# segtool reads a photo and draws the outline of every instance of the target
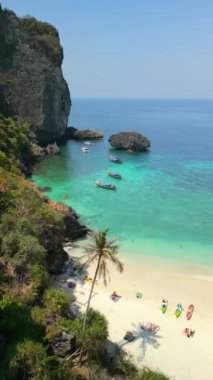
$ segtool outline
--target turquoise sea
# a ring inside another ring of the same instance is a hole
[[[32,179],[40,186],[50,186],[53,190],[46,194],[55,201],[62,201],[76,209],[80,216],[82,222],[95,229],[109,227],[111,236],[119,236],[123,252],[157,256],[185,260],[197,263],[213,265],[213,100],[115,100],[73,99],[72,111],[70,117],[69,124],[81,129],[96,129],[104,132],[105,138],[94,143],[87,155],[81,151],[82,142],[70,141],[61,146],[61,155],[44,158],[36,166]],[[134,153],[120,152],[113,152],[108,143],[109,136],[120,131],[135,131],[142,133],[151,140],[151,148],[149,152]],[[110,191],[95,187],[94,179],[110,182],[117,185],[117,191]],[[122,174],[124,178],[120,181],[108,177],[106,172],[107,168]],[[117,165],[109,162],[108,156],[112,152],[123,160],[123,164]]]

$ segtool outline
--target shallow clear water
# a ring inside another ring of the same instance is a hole
[[[206,264],[213,264],[213,199],[212,195],[213,183],[213,101],[125,100],[78,100],[73,100],[70,124],[82,129],[89,128],[102,130],[106,139],[95,142],[87,155],[81,151],[82,142],[70,141],[61,147],[61,155],[45,158],[36,166],[33,179],[39,186],[50,186],[53,190],[47,195],[57,201],[63,201],[75,208],[80,215],[83,223],[98,229],[109,227],[111,235],[120,236],[123,250],[130,253],[147,254],[190,260]],[[123,161],[122,165],[112,164],[107,158],[113,151],[106,140],[113,132],[136,130],[150,138],[152,144],[150,152],[137,153],[115,152]],[[117,191],[110,191],[95,187],[94,179],[110,182],[117,185]],[[108,177],[106,173],[107,168],[122,174],[124,178],[120,181]]]

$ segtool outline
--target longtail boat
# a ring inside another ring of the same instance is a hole
[[[122,176],[118,173],[114,173],[108,170],[107,171],[108,175],[116,179],[122,179]]]
[[[115,190],[116,188],[117,187],[111,184],[105,183],[99,181],[95,181],[97,186],[98,186],[105,189],[111,190]]]
[[[112,162],[121,164],[122,162],[120,159],[112,155],[109,156],[110,161],[112,161]]]

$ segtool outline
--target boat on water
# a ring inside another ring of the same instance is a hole
[[[93,145],[93,142],[91,141],[85,141],[84,144],[87,145],[91,145],[89,146]]]
[[[112,162],[121,164],[122,162],[120,159],[112,155],[109,156],[110,161],[112,161]]]
[[[82,147],[81,149],[84,153],[88,153],[89,151],[90,150],[86,147]]]
[[[111,190],[115,190],[116,188],[117,187],[111,184],[105,183],[99,181],[95,181],[97,186],[98,186],[105,189]]]
[[[122,176],[118,173],[114,173],[108,170],[107,171],[108,175],[116,179],[122,179]]]

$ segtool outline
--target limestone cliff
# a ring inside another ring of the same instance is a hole
[[[19,122],[27,121],[33,128],[41,144],[45,144],[57,140],[64,134],[66,128],[71,105],[69,90],[62,73],[61,66],[63,58],[63,51],[60,44],[58,32],[54,27],[47,23],[41,22],[31,17],[19,18],[11,11],[7,10],[2,10],[0,5],[0,111],[6,116],[10,116],[16,118]]]

